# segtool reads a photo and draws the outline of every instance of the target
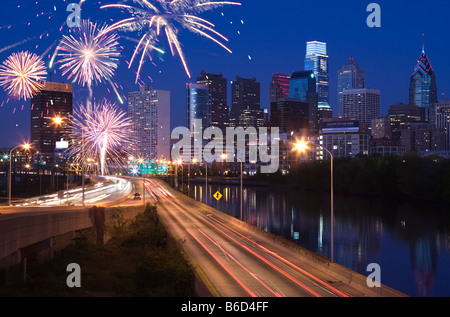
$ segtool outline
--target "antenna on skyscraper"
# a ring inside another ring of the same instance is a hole
[[[423,33],[422,36],[422,54],[425,54],[424,43],[424,39],[425,35]]]

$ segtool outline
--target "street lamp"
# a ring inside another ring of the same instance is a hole
[[[243,217],[243,163],[241,159],[239,159],[236,155],[234,156],[240,163],[240,220],[244,219],[243,218],[242,215]],[[227,159],[227,154],[222,154],[222,159],[225,160]]]
[[[192,158],[191,162],[190,164],[189,162],[188,169],[188,197],[190,193],[190,166],[192,162],[192,164],[196,164],[197,163],[197,159],[196,158]]]
[[[331,186],[330,190],[331,198],[330,196],[331,214],[331,261],[334,262],[334,205],[333,186],[334,188],[333,181],[333,153],[321,145],[310,142],[306,142],[302,140],[295,143],[294,148],[296,150],[299,152],[304,152],[308,150],[308,145],[312,145],[317,147],[327,152],[330,156],[331,160],[330,159],[331,169]]]
[[[143,203],[145,206],[145,192],[146,190],[145,185],[145,181],[144,166],[142,166],[142,173],[143,189]],[[140,158],[138,162],[142,164],[144,163],[144,160]]]
[[[52,119],[53,123],[56,125],[62,125],[63,121],[63,118],[59,117],[61,116],[57,116],[53,118]]]
[[[11,205],[11,184],[12,160],[12,152],[16,149],[20,147],[21,147],[25,150],[29,150],[31,148],[30,144],[26,143],[22,145],[20,145],[15,147],[10,150],[9,158],[10,162],[9,170],[9,174],[8,197],[8,203],[10,207]]]

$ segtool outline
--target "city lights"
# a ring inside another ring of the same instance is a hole
[[[2,2],[4,19],[0,27],[0,130],[0,255],[0,296],[69,296],[154,297],[167,315],[185,312],[266,311],[276,316],[308,312],[297,298],[332,297],[416,297],[449,296],[450,264],[450,109],[448,65],[450,42],[446,41],[445,13],[450,10],[450,1],[437,1],[380,4],[344,4],[335,1],[143,0],[37,0],[33,1],[14,0]],[[287,308],[285,300],[272,302],[271,298],[292,297],[294,307],[285,313],[278,308]],[[324,305],[314,304],[315,313],[325,314]],[[231,298],[230,302],[214,304],[214,298]],[[149,315],[162,310],[147,305]],[[69,283],[72,278],[86,283]],[[33,314],[39,309],[29,304]],[[77,266],[77,273],[66,270]]]

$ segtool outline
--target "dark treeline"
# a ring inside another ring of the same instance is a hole
[[[336,192],[347,194],[381,196],[392,199],[413,199],[438,202],[450,202],[450,161],[434,155],[422,157],[414,153],[401,156],[388,156],[384,157],[374,156],[359,156],[355,158],[334,159],[334,188]],[[268,178],[278,182],[287,183],[290,187],[303,190],[330,191],[330,161],[313,161],[311,162],[303,163],[292,169],[290,173],[285,176],[277,175],[265,176],[259,175],[263,178]]]

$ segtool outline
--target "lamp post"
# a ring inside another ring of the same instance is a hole
[[[85,170],[85,163],[86,163],[84,155],[85,155],[85,151],[84,132],[84,127],[82,127],[82,160],[83,160],[81,165],[82,179],[82,202],[83,210],[85,207],[85,174],[84,176]]]
[[[195,164],[197,163],[197,159],[196,158],[192,158],[191,163]],[[188,197],[190,193],[190,183],[188,180]],[[188,176],[190,175],[190,171],[189,169]]]
[[[334,262],[334,200],[333,187],[334,189],[333,180],[333,153],[321,145],[309,142],[301,141],[300,141],[295,144],[295,149],[300,152],[304,152],[304,151],[308,150],[308,145],[312,145],[317,147],[327,152],[330,156],[331,160],[330,159],[331,171],[331,177],[330,181],[331,181],[330,195],[331,223],[331,261]]]
[[[141,159],[140,158],[138,162],[142,164],[142,173],[143,189],[143,203],[145,206],[145,193],[146,189],[145,184],[145,180],[144,165],[143,166],[144,161],[145,160]]]
[[[10,160],[9,173],[8,182],[9,180],[8,191],[8,203],[10,207],[11,205],[11,184],[12,160],[12,152],[16,149],[20,147],[21,147],[26,150],[30,149],[30,144],[26,143],[22,145],[20,145],[15,147],[10,150],[9,159]]]
[[[205,195],[206,203],[207,205],[208,203],[208,166],[206,161],[204,161],[205,165],[206,172],[205,183],[205,191],[206,197]]]

